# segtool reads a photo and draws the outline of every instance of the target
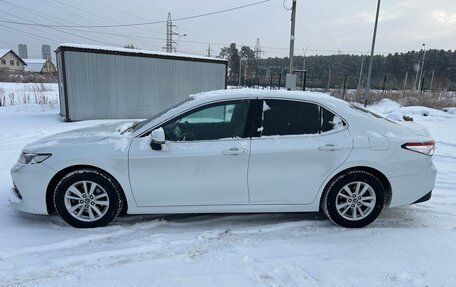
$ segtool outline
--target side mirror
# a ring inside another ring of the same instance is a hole
[[[160,150],[162,149],[162,145],[165,144],[165,134],[163,128],[159,127],[161,128],[156,129],[151,132],[151,141],[150,145],[153,150]]]

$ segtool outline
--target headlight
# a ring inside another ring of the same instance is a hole
[[[30,164],[28,163],[35,164],[40,163],[51,157],[52,154],[46,154],[26,153],[21,153],[19,157],[18,162],[21,164]]]

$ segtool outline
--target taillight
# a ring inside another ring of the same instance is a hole
[[[404,143],[401,147],[408,150],[420,153],[431,156],[433,155],[435,148],[435,142],[433,141],[428,141],[426,142],[414,142]]]

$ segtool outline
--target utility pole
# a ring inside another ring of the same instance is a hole
[[[421,80],[420,78],[420,93],[422,94],[424,91],[424,85],[425,75],[425,71],[423,71],[422,75],[423,75]]]
[[[332,67],[330,66],[328,77],[328,80],[326,89],[325,93],[326,91],[327,93],[328,89],[330,93],[330,87],[331,75]]]
[[[207,56],[210,57],[211,57],[211,51],[210,42],[208,45],[207,54],[208,52]]]
[[[378,23],[379,12],[381,1],[382,0],[378,0],[376,14],[372,43],[370,54],[367,83],[365,93],[365,100],[364,105],[366,108],[369,98],[369,94],[371,78],[373,61],[373,58],[375,46],[376,35]]]
[[[347,75],[346,73],[344,77],[343,92],[342,99],[345,100],[346,88],[347,79]]]
[[[239,56],[240,60],[239,58],[239,87],[241,87],[241,83],[242,69],[241,70],[242,66],[242,59],[240,55]]]
[[[425,43],[422,44],[423,48],[423,55],[421,63],[420,72],[420,74],[418,84],[419,89],[422,85],[421,82],[422,84],[422,79],[424,78],[423,74],[424,70],[424,64],[426,52]]]
[[[172,36],[173,34],[172,29],[173,25],[172,24],[171,14],[169,11],[166,25],[166,50],[168,53],[172,53],[173,51],[173,43]]]
[[[263,52],[261,49],[260,42],[259,38],[257,38],[256,44],[254,50],[256,60],[259,60],[260,59]]]
[[[403,93],[405,96],[406,89],[408,78],[409,67],[407,65],[406,69],[406,73],[405,75],[404,86]]]
[[[302,69],[304,72],[305,68],[305,62],[306,52],[308,48],[307,45],[305,49],[303,49],[303,67]]]
[[[293,5],[292,3],[291,26],[290,41],[289,60],[289,74],[292,74],[294,69],[293,65],[294,49],[295,32],[296,12],[296,0],[292,0]]]
[[[432,70],[431,80],[430,85],[430,89],[431,93],[433,92],[434,88],[434,76],[435,70]]]
[[[358,84],[357,89],[359,90],[361,85],[362,75],[364,62],[364,58],[365,58],[363,54],[362,56],[362,60],[360,70]]]

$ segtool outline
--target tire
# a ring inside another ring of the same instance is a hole
[[[385,200],[385,190],[379,179],[370,173],[359,170],[353,170],[338,176],[331,181],[323,194],[321,208],[327,217],[335,224],[343,227],[352,228],[359,228],[367,226],[375,220],[379,215],[383,208]]]
[[[70,172],[60,180],[56,187],[54,194],[54,205],[57,212],[64,221],[73,227],[82,228],[92,228],[106,226],[114,220],[122,210],[123,204],[122,198],[119,189],[111,177],[100,171],[93,169],[83,169]]]

